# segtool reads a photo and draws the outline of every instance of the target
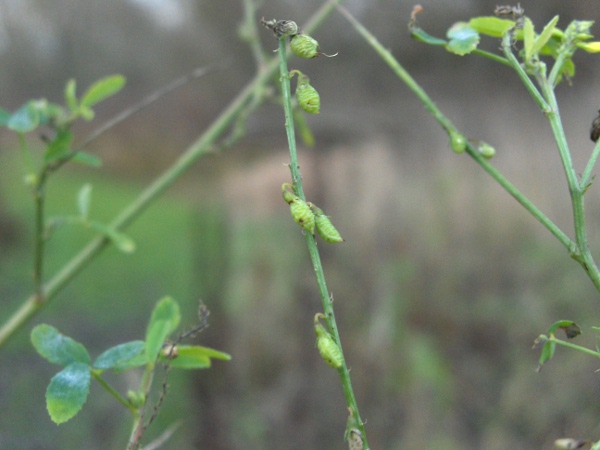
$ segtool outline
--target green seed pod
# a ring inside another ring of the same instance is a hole
[[[298,102],[301,107],[306,113],[313,114],[320,114],[320,97],[318,93],[315,88],[311,86],[308,77],[302,76],[298,78],[298,83],[296,91],[296,95]]]
[[[317,347],[322,357],[328,365],[336,369],[341,367],[343,362],[343,356],[339,347],[321,323],[319,323],[317,318],[320,314],[315,317],[316,321],[314,326],[315,328],[315,332],[317,336]]]
[[[290,47],[293,53],[297,56],[304,59],[310,59],[316,57],[319,53],[319,46],[317,41],[311,37],[305,34],[297,34],[291,38]]]
[[[464,152],[466,148],[466,141],[465,137],[461,134],[456,132],[451,132],[450,135],[450,145],[453,151],[458,154],[464,153]]]
[[[291,204],[294,200],[296,197],[294,193],[289,191],[288,188],[293,188],[293,186],[292,185],[288,183],[284,183],[282,186],[282,193],[283,197],[286,202],[286,203]]]
[[[314,235],[315,227],[315,218],[314,214],[307,203],[299,198],[300,197],[295,197],[290,204],[290,211],[293,219],[301,226],[312,234]]]
[[[485,157],[486,159],[490,159],[494,156],[496,151],[495,150],[491,145],[485,142],[481,141],[480,141],[477,148],[481,155]]]
[[[344,240],[341,236],[339,232],[332,223],[329,217],[325,215],[322,210],[315,205],[311,204],[310,206],[314,213],[315,217],[315,222],[316,230],[319,235],[325,242],[332,243],[343,242]]]

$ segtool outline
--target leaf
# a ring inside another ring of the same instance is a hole
[[[552,36],[554,30],[559,19],[559,16],[557,15],[545,26],[541,34],[536,38],[534,42],[531,50],[532,54],[538,54],[542,48],[543,48]]]
[[[76,96],[76,83],[75,79],[70,79],[67,83],[65,87],[64,95],[65,97],[65,101],[71,113],[75,113],[78,108],[78,102]]]
[[[89,183],[85,183],[82,187],[78,192],[77,201],[78,208],[80,216],[87,221],[89,214],[91,202],[92,185]]]
[[[136,356],[135,356],[128,360],[117,364],[113,368],[115,373],[119,373],[138,367],[146,365],[149,361],[145,352],[143,352]]]
[[[71,159],[71,161],[80,163],[81,164],[92,167],[102,167],[102,160],[98,156],[79,150],[74,155]]]
[[[90,221],[89,225],[110,239],[117,249],[125,253],[133,253],[136,247],[134,241],[129,237],[125,234],[120,232],[109,226],[96,221]]]
[[[424,31],[420,28],[416,27],[410,27],[411,36],[419,41],[423,42],[430,45],[443,46],[447,46],[448,42],[444,40],[430,35]]]
[[[595,41],[586,43],[581,42],[577,44],[577,47],[589,53],[596,53],[600,52],[600,41]]]
[[[46,391],[46,398],[47,408],[51,418],[55,423],[60,424],[66,422],[77,414],[85,402],[89,393],[90,377],[90,369],[88,365],[80,362],[73,362],[53,377]]]
[[[177,346],[176,351],[177,357],[170,359],[162,353],[160,359],[163,362],[168,362],[173,367],[185,369],[198,369],[209,368],[211,365],[211,358],[223,360],[231,360],[231,356],[229,354],[205,347],[201,346]]]
[[[556,347],[556,343],[553,341],[547,341],[543,346],[539,362],[540,367],[546,362],[550,360],[554,355]]]
[[[493,37],[500,38],[508,31],[514,27],[516,22],[513,21],[492,16],[488,16],[484,17],[480,17],[472,18],[468,23],[468,25],[479,33],[482,34]]]
[[[579,330],[579,334],[581,333],[580,329],[575,322],[574,322],[570,320],[560,320],[551,325],[547,333],[551,335],[555,334],[558,329],[565,329],[569,328],[574,327],[578,330]]]
[[[38,353],[47,360],[53,363],[65,366],[75,362],[89,365],[91,361],[89,354],[84,346],[71,338],[63,335],[55,328],[46,324],[40,324],[33,329],[31,335],[31,340]]]
[[[471,52],[476,49],[479,43],[480,37],[477,31],[470,27],[468,23],[462,22],[458,22],[451,27],[447,32],[447,36],[450,40],[447,47],[448,51],[462,56]]]
[[[81,108],[90,107],[115,94],[121,90],[125,84],[125,78],[121,75],[113,75],[101,79],[97,81],[91,86],[87,90],[83,95],[81,99]]]
[[[127,361],[131,361],[135,357],[139,356],[145,350],[145,341],[138,340],[117,345],[105,351],[94,361],[93,366],[94,368],[104,370],[113,368],[119,365],[125,364]]]
[[[531,58],[533,53],[534,35],[534,27],[532,21],[527,17],[525,16],[523,26],[523,37],[525,56],[525,61],[529,61]]]
[[[159,301],[153,311],[146,333],[146,353],[149,361],[155,361],[165,340],[177,327],[180,321],[180,313],[178,304],[170,297],[165,297]]]
[[[38,107],[36,108],[34,101],[30,101],[14,112],[8,120],[7,127],[15,131],[23,133],[34,130],[39,124],[40,120]]]
[[[45,162],[48,164],[62,159],[68,155],[71,149],[71,145],[73,138],[72,132],[67,129],[60,129],[52,141],[48,146],[44,156]]]

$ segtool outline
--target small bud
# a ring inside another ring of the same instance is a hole
[[[336,369],[341,367],[343,363],[343,356],[339,347],[325,328],[319,321],[319,317],[324,316],[320,313],[315,316],[315,332],[317,336],[317,347],[322,357],[328,365]]]
[[[144,406],[145,402],[145,395],[141,392],[132,390],[128,390],[127,393],[127,398],[129,402],[133,407],[138,409]]]
[[[491,159],[495,154],[496,152],[494,148],[489,144],[485,142],[481,141],[480,141],[477,147],[477,148],[481,155],[487,159]]]
[[[306,113],[313,114],[319,114],[320,110],[320,97],[316,89],[311,86],[308,77],[303,75],[299,76],[296,91],[296,96],[299,104]]]
[[[599,113],[597,117],[593,120],[592,125],[590,131],[590,137],[593,142],[597,142],[600,137],[600,110],[597,112]]]
[[[288,191],[294,187],[292,185],[288,183],[284,183],[282,186],[282,193],[283,197],[286,202],[286,203],[290,204],[293,202],[296,197],[296,196],[293,192]]]
[[[450,133],[450,145],[453,151],[458,154],[464,153],[464,152],[466,148],[466,141],[465,137],[461,134],[454,131]]]
[[[319,53],[319,46],[317,41],[313,38],[305,34],[298,34],[293,36],[290,43],[290,47],[293,53],[297,56],[304,59],[310,59],[316,57]]]
[[[316,230],[319,235],[325,242],[332,243],[343,242],[344,240],[341,236],[339,232],[332,223],[329,217],[325,215],[322,210],[315,205],[311,204],[310,206],[314,213],[315,217],[315,222]]]

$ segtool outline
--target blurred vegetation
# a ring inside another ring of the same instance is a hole
[[[558,243],[471,162],[452,153],[441,130],[356,37],[333,15],[330,26],[317,33],[323,46],[341,54],[319,66],[311,77],[323,99],[321,116],[309,119],[318,139],[315,149],[302,149],[301,164],[309,197],[331,214],[347,242],[335,248],[323,248],[325,270],[334,298],[343,343],[373,448],[517,449],[548,448],[558,436],[597,437],[600,406],[592,394],[599,386],[596,362],[562,348],[541,373],[534,373],[539,353],[531,350],[533,339],[557,319],[573,319],[584,329],[579,343],[594,347],[593,325],[598,325],[598,298],[591,284]],[[109,249],[0,353],[0,448],[119,448],[129,431],[122,412],[100,389],[76,419],[60,428],[51,423],[44,408],[44,389],[54,369],[36,355],[27,338],[32,327],[43,320],[80,339],[92,350],[142,336],[152,305],[166,293],[176,298],[193,324],[199,297],[211,309],[210,328],[200,335],[198,343],[229,352],[234,360],[195,374],[170,374],[170,394],[150,436],[181,417],[184,421],[169,448],[344,448],[343,431],[347,414],[336,374],[322,362],[314,346],[312,318],[320,305],[306,251],[280,194],[281,183],[288,180],[281,109],[267,104],[249,120],[246,140],[233,150],[205,159],[127,231],[137,244],[137,252],[127,257]],[[4,64],[0,74],[2,105],[13,110],[26,99],[44,96],[57,101],[67,78],[75,77],[82,86],[108,73],[125,73],[131,86],[110,110],[98,111],[99,123],[174,77],[206,63],[231,60],[226,70],[188,86],[98,141],[94,147],[107,164],[101,172],[73,167],[53,178],[48,195],[50,214],[74,212],[76,191],[87,180],[94,184],[93,217],[107,220],[204,128],[253,73],[251,58],[234,33],[242,17],[239,2],[181,2],[190,12],[183,26],[161,27],[134,2],[18,1],[0,3]],[[558,156],[542,118],[516,81],[472,58],[459,59],[409,40],[406,28],[412,3],[352,2],[362,21],[388,44],[458,126],[496,145],[498,166],[552,218],[569,231],[568,193],[560,175]],[[14,143],[0,135],[0,314],[7,316],[30,291],[32,210]],[[593,63],[581,60],[572,87],[560,87],[562,114],[575,156],[592,151],[587,131],[598,107]],[[454,5],[434,0],[421,20],[443,31],[454,21],[492,12],[496,2],[464,2]],[[573,18],[595,19],[595,10],[586,2],[520,2],[541,23],[559,13],[564,24]],[[49,275],[91,237],[80,230],[60,229],[49,243]],[[266,0],[259,13],[269,17],[293,17],[300,23],[321,1],[275,2]],[[599,197],[594,185],[586,196],[590,224],[600,223]],[[32,25],[23,18],[44,22],[37,32],[52,35],[19,39]],[[600,246],[597,225],[591,225],[590,246]]]

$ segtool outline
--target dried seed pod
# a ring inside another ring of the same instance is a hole
[[[593,142],[597,142],[600,137],[600,109],[598,112],[599,114],[593,121],[591,126],[590,133],[590,137]]]
[[[341,367],[343,363],[343,356],[339,347],[325,328],[319,321],[319,317],[323,317],[323,314],[319,313],[315,315],[314,326],[317,337],[317,347],[322,357],[328,365],[336,369]]]
[[[319,235],[325,242],[332,243],[343,242],[344,240],[341,236],[339,232],[332,223],[329,217],[324,214],[322,210],[315,205],[310,204],[315,216],[315,222],[316,230]]]
[[[304,34],[297,34],[291,38],[290,47],[293,53],[297,56],[304,59],[310,59],[316,57],[319,53],[319,46],[317,41],[313,38],[308,35]]]
[[[450,145],[453,151],[458,154],[464,153],[464,152],[466,148],[466,141],[465,137],[461,134],[457,132],[454,131],[450,133]]]
[[[304,111],[310,114],[319,114],[320,110],[320,97],[315,88],[311,86],[309,78],[303,75],[299,75],[296,91],[296,96],[299,104]]]
[[[481,141],[478,142],[477,148],[480,154],[487,159],[491,159],[495,154],[495,149],[489,144],[485,142]]]
[[[267,20],[263,17],[261,20],[261,24],[265,27],[273,31],[276,37],[279,39],[285,36],[293,36],[297,34],[299,30],[298,26],[294,21],[286,20],[281,20],[277,21],[277,19]]]

